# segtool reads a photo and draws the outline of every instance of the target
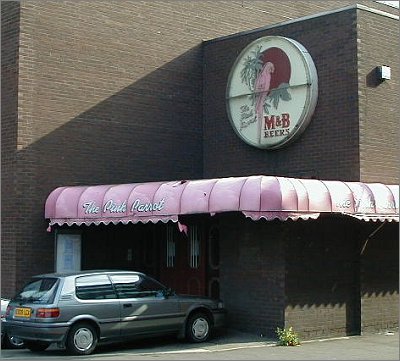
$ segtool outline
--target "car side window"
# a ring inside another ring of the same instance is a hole
[[[132,298],[155,297],[161,295],[164,287],[161,284],[141,275],[136,275],[123,274],[119,275],[111,275],[110,277],[118,294],[119,298]]]
[[[91,275],[89,276],[84,276],[76,278],[76,296],[81,299],[86,300],[111,299],[117,298],[117,296],[110,280],[107,275]]]
[[[110,275],[111,280],[115,288],[119,298],[134,298],[138,297],[139,287],[139,277],[136,275],[132,275],[120,274],[118,275]]]
[[[142,291],[145,292],[155,293],[157,294],[161,292],[165,291],[166,288],[163,285],[149,277],[142,276],[141,278],[141,282],[140,286]]]

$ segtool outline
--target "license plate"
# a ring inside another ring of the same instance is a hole
[[[30,318],[31,314],[31,309],[29,308],[15,308],[14,316],[16,317],[29,318]]]

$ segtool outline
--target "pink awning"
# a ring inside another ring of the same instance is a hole
[[[339,213],[367,221],[399,221],[399,186],[376,183],[347,182],[289,178],[259,175],[255,176],[161,182],[156,182],[110,185],[59,187],[52,191],[46,200],[45,211],[45,218],[50,220],[50,225],[81,225],[118,223],[157,222],[178,221],[178,215],[200,214],[204,213],[213,215],[217,213],[237,211],[254,220],[265,219],[294,220],[316,218],[322,213]]]

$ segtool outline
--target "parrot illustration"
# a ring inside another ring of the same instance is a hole
[[[264,109],[264,103],[267,96],[270,88],[271,79],[271,75],[275,70],[275,65],[271,62],[266,62],[263,67],[261,71],[257,77],[255,81],[256,103],[255,107],[257,119],[260,121],[262,120]]]

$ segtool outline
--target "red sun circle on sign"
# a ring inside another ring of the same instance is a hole
[[[272,47],[262,52],[261,59],[263,65],[270,61],[274,66],[274,71],[271,75],[270,89],[274,89],[279,87],[283,83],[289,83],[291,75],[291,69],[290,62],[288,57],[284,51],[276,47]]]

